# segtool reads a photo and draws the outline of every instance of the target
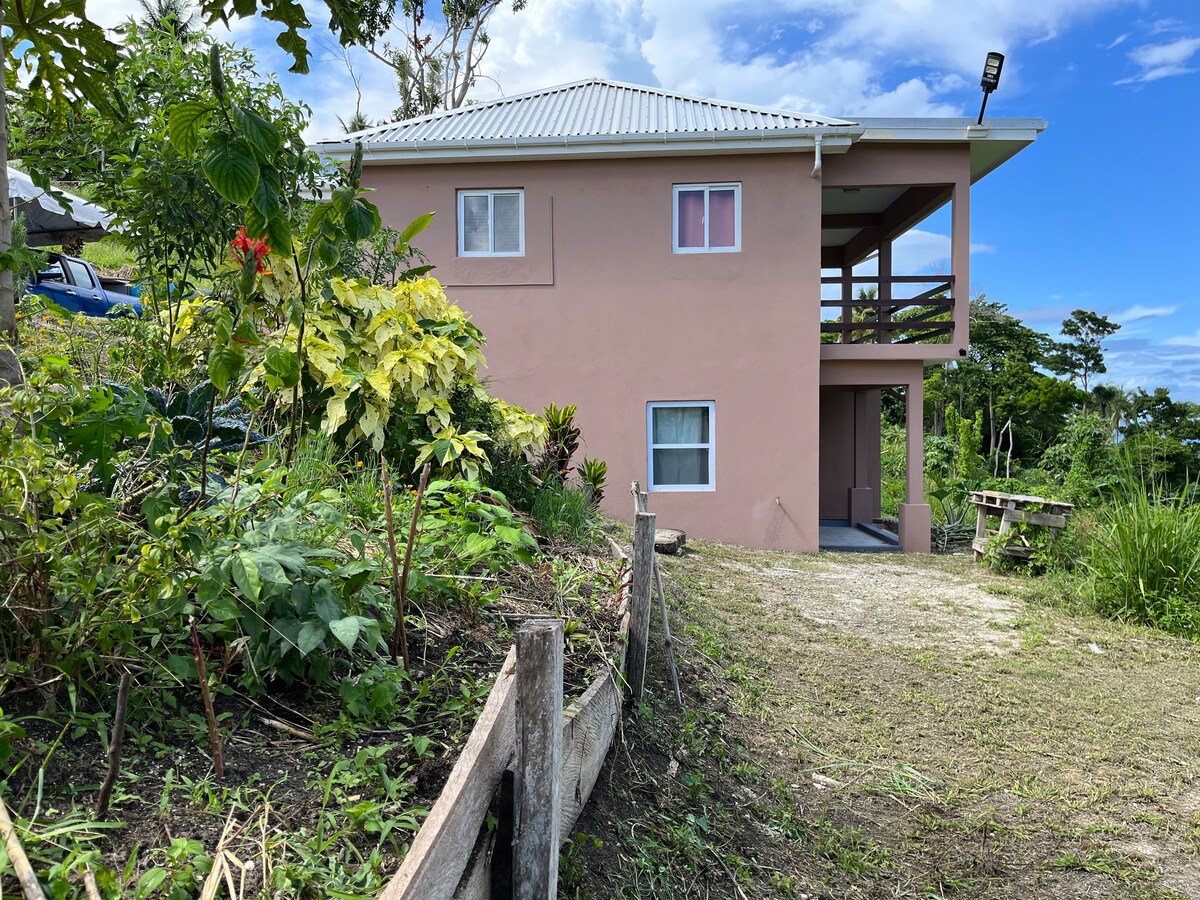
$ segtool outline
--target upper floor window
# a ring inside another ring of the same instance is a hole
[[[675,185],[673,189],[674,214],[673,219],[673,251],[677,253],[702,252],[734,252],[740,250],[741,186],[738,182],[719,184],[701,184]]]
[[[523,190],[515,189],[501,190],[464,190],[458,192],[458,255],[463,256],[524,256]]]

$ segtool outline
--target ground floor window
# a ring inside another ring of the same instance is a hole
[[[683,402],[650,402],[647,407],[648,453],[648,490],[715,490],[715,444],[714,435],[715,403],[711,401],[687,401]]]

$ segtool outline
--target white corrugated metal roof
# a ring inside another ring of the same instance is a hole
[[[378,126],[326,142],[330,144],[347,144],[361,139],[367,147],[398,143],[493,141],[564,137],[757,133],[850,126],[855,124],[844,120],[693,97],[654,88],[600,79],[591,79]]]

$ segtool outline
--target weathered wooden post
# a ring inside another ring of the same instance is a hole
[[[646,663],[651,604],[654,586],[656,514],[639,512],[636,517],[633,539],[633,556],[632,589],[630,599],[630,623],[626,673],[631,699],[636,700],[642,695]]]
[[[515,767],[515,788],[517,815],[513,856],[513,897],[517,900],[552,900],[556,897],[562,809],[563,703],[563,626],[561,620],[540,620],[523,625],[517,635],[517,739]]]

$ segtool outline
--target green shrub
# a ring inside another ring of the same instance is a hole
[[[1160,486],[1149,486],[1126,469],[1112,502],[1096,512],[1094,530],[1090,536],[1084,564],[1094,605],[1100,613],[1124,621],[1156,626],[1173,633],[1200,639],[1200,508],[1186,504],[1187,489],[1177,497],[1168,496]]]
[[[588,492],[593,506],[599,506],[603,499],[605,486],[607,482],[607,465],[605,461],[597,459],[590,459],[585,457],[582,462],[575,468],[582,484]]]
[[[532,505],[532,514],[537,522],[540,534],[548,540],[565,538],[584,545],[594,540],[596,523],[590,492],[585,489],[559,483],[551,480],[537,494]]]

